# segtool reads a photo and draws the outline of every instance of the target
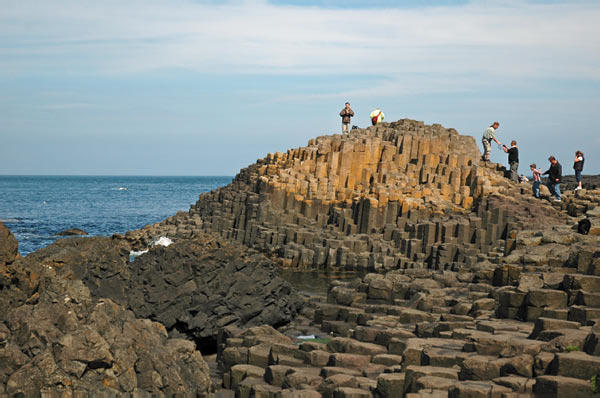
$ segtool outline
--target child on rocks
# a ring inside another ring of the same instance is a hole
[[[535,163],[530,165],[530,168],[533,174],[533,193],[536,198],[540,198],[540,192],[541,174],[541,170],[536,168],[537,167]]]

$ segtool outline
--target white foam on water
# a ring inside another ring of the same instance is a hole
[[[22,219],[16,218],[8,218],[4,219],[0,219],[0,222],[7,223],[18,223],[23,221]]]
[[[173,242],[170,238],[162,236],[158,239],[154,241],[151,245],[152,246],[158,246],[158,245],[166,247],[172,244],[173,244]]]
[[[112,188],[113,190],[126,191],[129,189],[126,187],[115,187],[117,188]]]
[[[297,336],[298,339],[305,340],[313,340],[317,338],[314,334],[312,335],[301,335]]]
[[[139,256],[148,252],[148,250],[143,250],[141,251],[131,251],[129,255],[130,259],[130,262],[134,260]]]

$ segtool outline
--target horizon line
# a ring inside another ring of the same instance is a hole
[[[172,174],[155,174],[157,175],[149,174],[0,174],[0,177],[209,177],[228,178],[232,178],[236,175],[202,175],[182,174],[178,175]]]

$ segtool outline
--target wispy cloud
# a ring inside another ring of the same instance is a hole
[[[96,107],[92,104],[86,103],[59,103],[55,104],[47,104],[38,106],[42,109],[53,110],[67,110],[87,108],[91,108]]]
[[[536,77],[570,77],[600,79],[600,5],[596,2],[539,4],[522,1],[488,2],[480,1],[454,6],[399,9],[320,9],[316,7],[278,6],[262,1],[240,1],[219,4],[180,0],[168,3],[156,0],[115,1],[68,0],[60,3],[21,0],[4,6],[0,19],[0,71],[13,74],[64,70],[74,73],[126,74],[169,68],[181,68],[202,73],[308,74],[333,75],[371,74],[385,76],[403,87],[412,79],[417,79],[419,87],[435,87],[427,79],[436,74],[440,85],[453,85],[457,77],[472,75],[482,79],[468,79],[468,85],[494,76],[519,78]]]

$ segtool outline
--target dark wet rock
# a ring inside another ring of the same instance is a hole
[[[89,234],[85,231],[81,229],[77,228],[72,228],[60,232],[55,235],[58,236],[73,236],[86,235]]]
[[[18,243],[16,239],[10,230],[0,221],[0,267],[6,264],[10,264],[14,261],[18,254]]]
[[[123,240],[103,237],[62,239],[31,254],[23,260],[21,271],[25,270],[37,277],[31,278],[24,274],[6,283],[14,286],[16,281],[27,281],[12,287],[22,293],[11,296],[10,305],[21,304],[36,290],[48,284],[48,280],[36,276],[52,269],[60,278],[81,280],[94,298],[108,298],[133,310],[138,317],[151,319],[163,323],[170,333],[199,341],[205,338],[212,345],[220,328],[231,324],[242,327],[266,324],[277,326],[288,322],[294,317],[301,305],[301,300],[287,282],[277,276],[273,263],[264,256],[203,234],[203,238],[174,244],[168,247],[156,246],[129,264],[129,247]]]
[[[120,240],[104,237],[82,238],[75,237],[67,239],[59,239],[52,244],[26,256],[26,267],[33,270],[54,269],[61,278],[80,279],[90,290],[93,297],[102,298],[110,298],[122,304],[126,303],[128,284],[130,274],[128,266],[129,254],[129,246]]]
[[[301,307],[302,300],[293,290],[289,283],[277,276],[273,263],[261,254],[249,252],[244,248],[222,243],[219,239],[210,238],[202,240],[187,241],[166,247],[156,247],[132,262],[128,305],[138,316],[159,321],[168,328],[193,337],[200,344],[214,344],[219,328],[230,325],[248,327],[265,324],[276,326],[290,322]]]

